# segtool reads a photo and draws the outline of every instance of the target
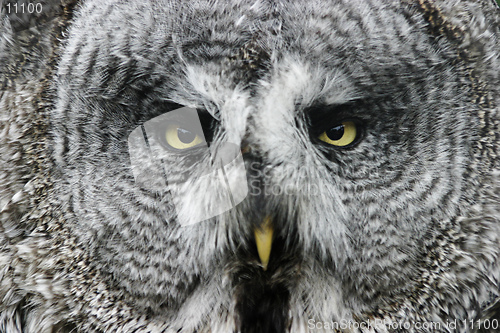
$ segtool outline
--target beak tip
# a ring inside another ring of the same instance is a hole
[[[264,222],[261,227],[256,229],[254,232],[255,240],[259,257],[261,262],[261,266],[264,271],[266,271],[268,267],[272,245],[273,239],[273,229],[271,225],[270,218],[266,218]]]

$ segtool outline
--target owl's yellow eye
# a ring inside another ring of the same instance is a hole
[[[347,146],[354,142],[358,136],[356,123],[352,121],[345,121],[340,124],[333,127],[320,134],[319,139],[324,142],[334,146],[343,147]]]
[[[194,147],[200,144],[204,141],[200,135],[193,131],[183,128],[176,124],[170,124],[167,128],[165,132],[165,142],[171,147],[175,149],[182,150]]]

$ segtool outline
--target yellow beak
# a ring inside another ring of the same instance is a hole
[[[260,227],[255,229],[254,232],[255,239],[259,257],[261,261],[261,263],[263,270],[267,270],[268,265],[271,251],[273,239],[273,230],[271,222],[271,217],[267,216]]]

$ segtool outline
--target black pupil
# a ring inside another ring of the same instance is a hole
[[[344,133],[344,125],[339,125],[329,129],[326,133],[327,136],[330,140],[335,141],[339,140],[343,137]]]
[[[196,134],[190,131],[180,128],[177,129],[177,133],[179,140],[183,143],[188,144],[194,141],[196,137]]]

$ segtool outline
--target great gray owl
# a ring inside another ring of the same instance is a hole
[[[8,1],[3,1],[0,25],[0,333],[169,332],[201,333],[370,332],[499,332],[500,321],[500,10],[493,0],[210,0]]]

